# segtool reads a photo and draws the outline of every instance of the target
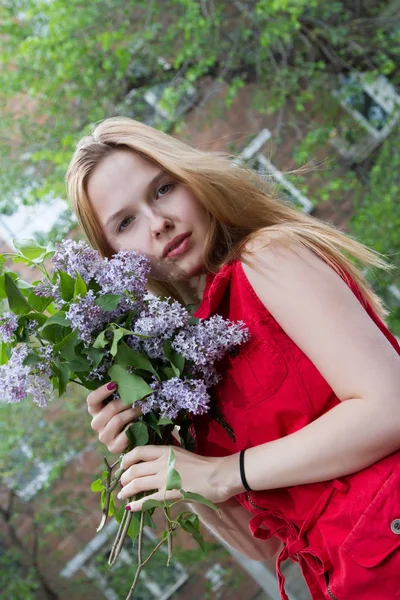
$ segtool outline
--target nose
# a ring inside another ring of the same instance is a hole
[[[165,232],[171,230],[174,226],[172,221],[168,217],[161,215],[153,214],[151,221],[151,229],[153,237],[157,239]]]

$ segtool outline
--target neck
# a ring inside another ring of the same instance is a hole
[[[206,283],[207,274],[208,273],[204,272],[188,280],[182,280],[178,282],[174,282],[175,286],[179,292],[185,304],[192,304],[196,307],[200,304],[203,296]]]

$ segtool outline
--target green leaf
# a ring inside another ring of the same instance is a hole
[[[110,494],[110,498],[108,512],[108,516],[112,516],[115,514],[116,510],[114,498],[113,494]]]
[[[13,243],[16,249],[20,251],[21,255],[32,261],[41,258],[45,254],[47,249],[39,245],[33,240],[25,240],[19,241],[14,238]]]
[[[173,424],[173,421],[169,418],[165,417],[161,417],[158,421],[159,426],[160,425],[164,425]]]
[[[130,426],[125,432],[132,448],[139,446],[143,446],[147,444],[149,439],[148,426],[142,421],[137,421]]]
[[[118,351],[116,357],[116,361],[123,366],[127,367],[129,366],[133,366],[138,369],[148,371],[150,372],[159,379],[160,379],[158,374],[148,357],[141,353],[132,349],[124,341],[118,346]]]
[[[91,490],[94,492],[101,492],[105,487],[101,479],[96,479],[91,485]]]
[[[211,502],[199,494],[190,492],[187,492],[182,489],[180,489],[181,494],[182,494],[184,499],[189,500],[203,504],[214,510],[219,513],[220,517],[221,515],[220,510]]]
[[[167,473],[166,490],[179,490],[182,486],[180,474],[174,469],[175,461],[175,453],[170,445]]]
[[[161,430],[159,426],[159,423],[157,417],[154,413],[153,411],[149,411],[149,412],[144,415],[143,415],[142,419],[147,425],[147,426],[152,428],[157,434],[161,439],[162,437]]]
[[[133,542],[135,541],[139,534],[140,528],[140,513],[138,512],[133,512],[135,513],[131,513],[131,521],[128,530],[127,534]],[[125,507],[122,507],[123,512],[125,512]]]
[[[199,545],[204,552],[205,548],[205,544],[203,536],[200,532],[199,521],[197,515],[193,515],[183,520],[178,519],[179,524],[181,525],[183,529],[192,535],[192,536]],[[192,516],[195,518],[192,520]]]
[[[96,339],[93,344],[93,347],[97,349],[99,348],[103,348],[108,344],[108,340],[106,339],[105,335],[108,330],[108,329],[104,330],[96,337]]]
[[[54,355],[60,354],[64,359],[69,360],[73,360],[75,356],[75,347],[78,342],[78,332],[75,330],[65,336],[63,340],[53,346]]]
[[[5,274],[2,274],[0,277],[0,301],[8,297],[7,296],[7,295],[5,287]]]
[[[68,364],[71,370],[76,373],[80,373],[81,372],[86,373],[90,372],[91,368],[91,366],[87,358],[86,357],[75,354],[74,358],[71,360],[69,360]]]
[[[7,364],[9,359],[9,353],[10,351],[5,342],[1,342],[0,360],[0,364],[3,365],[3,364]]]
[[[5,289],[11,311],[18,315],[21,314],[26,314],[32,310],[32,308],[18,288],[13,279],[8,273],[5,273]]]
[[[27,299],[29,303],[35,311],[41,312],[52,302],[52,298],[50,298],[40,297],[35,294],[34,290],[31,290],[28,295]]]
[[[102,360],[104,355],[102,351],[94,348],[92,347],[87,350],[87,355],[91,358],[93,362],[92,369],[93,369],[97,368]]]
[[[111,355],[114,356],[117,354],[118,347],[118,343],[120,340],[125,334],[124,335],[124,331],[121,327],[120,329],[114,330],[114,335],[112,345],[110,351]]]
[[[65,335],[65,327],[58,324],[52,324],[47,327],[41,330],[41,337],[46,340],[54,344],[58,344],[64,339]]]
[[[53,365],[53,369],[58,380],[58,392],[59,398],[65,393],[71,372],[71,370],[67,363],[61,363],[57,365]]]
[[[172,349],[171,343],[168,339],[164,344],[164,352],[166,356],[170,362],[171,366],[174,371],[176,376],[179,377],[183,371],[185,363],[185,358],[181,355]]]
[[[121,294],[107,294],[100,297],[95,300],[94,304],[100,307],[104,311],[112,311],[116,309],[119,303],[125,296]]]
[[[59,271],[60,283],[61,293],[62,299],[68,302],[74,297],[75,281],[71,276],[63,271]]]
[[[43,325],[42,329],[44,329],[49,326],[55,324],[60,325],[64,327],[70,327],[71,325],[69,321],[66,316],[64,311],[59,311],[47,319],[46,323]]]
[[[76,274],[76,278],[74,286],[73,298],[77,298],[79,295],[81,298],[85,296],[87,292],[87,287],[84,281],[81,276],[77,271]]]
[[[132,404],[155,392],[145,381],[142,377],[134,374],[129,374],[122,365],[114,364],[108,371],[110,378],[118,384],[118,392],[124,404]]]
[[[150,500],[146,500],[142,505],[142,511],[147,511],[147,510],[159,507],[163,508],[164,506],[164,502],[155,500],[156,499],[148,499]]]
[[[28,354],[28,355],[24,360],[22,364],[25,366],[39,364],[42,360],[36,353],[32,352]]]

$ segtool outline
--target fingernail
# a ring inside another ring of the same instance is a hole
[[[131,507],[128,505],[126,506],[125,507],[126,512],[127,511],[131,511]]]
[[[115,383],[113,382],[111,382],[107,384],[107,388],[108,390],[112,390],[116,388],[117,387]]]

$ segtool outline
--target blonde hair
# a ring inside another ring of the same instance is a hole
[[[385,261],[381,254],[338,230],[333,226],[295,208],[280,198],[274,186],[252,170],[233,161],[234,156],[221,152],[207,152],[194,148],[171,136],[127,117],[114,117],[105,120],[97,125],[91,135],[83,137],[78,144],[69,166],[66,176],[68,195],[77,218],[91,245],[98,250],[103,257],[114,254],[104,235],[90,202],[87,192],[87,182],[95,169],[109,154],[122,149],[130,149],[165,170],[176,180],[188,186],[210,215],[210,227],[205,244],[205,270],[216,273],[226,263],[239,257],[248,262],[243,255],[243,248],[263,230],[283,234],[283,239],[295,239],[319,255],[339,273],[347,272],[357,285],[364,300],[368,302],[382,319],[389,314],[381,298],[373,291],[359,268],[355,266],[350,257],[357,259],[362,265],[389,270],[395,267]],[[159,295],[172,296],[182,301],[172,282],[162,282],[150,280],[148,288]]]

